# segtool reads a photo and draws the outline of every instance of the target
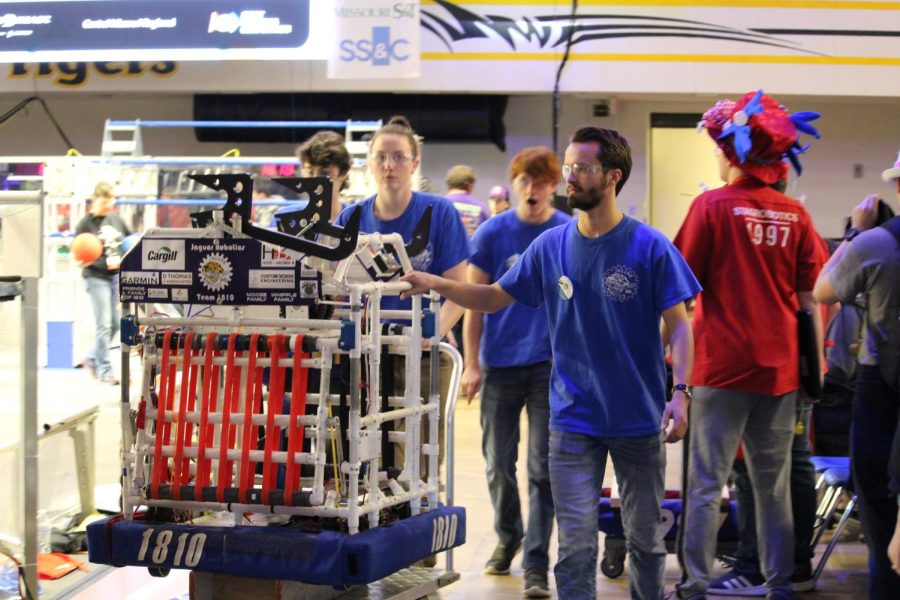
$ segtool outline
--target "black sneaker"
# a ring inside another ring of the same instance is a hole
[[[530,569],[526,569],[525,574],[523,595],[527,598],[547,598],[551,597],[549,589],[547,574]]]
[[[490,559],[486,562],[484,572],[485,574],[498,575],[504,575],[509,573],[511,561],[517,553],[521,550],[522,544],[521,540],[509,545],[498,544],[495,548]]]
[[[767,592],[765,584],[765,578],[762,574],[756,573],[742,573],[733,569],[732,570],[713,579],[709,585],[708,592],[713,595],[732,596],[766,596]]]
[[[793,588],[795,592],[802,592],[813,591],[816,586],[816,580],[811,565],[808,564],[803,567],[797,567],[791,577]]]

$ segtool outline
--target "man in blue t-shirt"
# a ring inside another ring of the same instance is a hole
[[[485,568],[487,574],[508,574],[511,560],[524,543],[525,597],[548,597],[549,544],[554,517],[548,466],[550,347],[549,329],[543,307],[533,308],[516,303],[488,316],[473,310],[466,311],[464,322],[465,369],[462,378],[462,387],[470,402],[479,387],[483,451],[490,496],[494,511],[494,526],[499,542]],[[488,284],[497,281],[510,269],[539,234],[570,221],[569,216],[553,208],[554,193],[562,174],[559,161],[551,149],[541,146],[525,148],[513,157],[509,175],[518,201],[517,208],[489,219],[475,233],[467,274],[469,283]],[[520,415],[524,407],[528,416],[528,523],[524,528],[516,473]]]
[[[632,162],[628,142],[615,131],[584,126],[576,132],[566,150],[563,171],[566,180],[569,206],[581,210],[577,219],[541,234],[500,280],[488,286],[455,282],[419,272],[403,278],[413,286],[406,295],[432,289],[465,307],[492,313],[516,301],[531,307],[544,306],[548,317],[553,355],[550,396],[550,435],[549,466],[554,505],[559,527],[559,560],[554,570],[560,599],[592,598],[596,596],[597,511],[607,456],[612,457],[622,498],[622,515],[630,561],[629,581],[632,598],[657,599],[663,596],[665,554],[660,509],[664,489],[665,443],[679,440],[687,430],[688,381],[692,368],[693,340],[684,302],[699,293],[700,286],[676,248],[658,231],[622,214],[615,199],[629,176]],[[666,403],[666,375],[659,326],[661,316],[670,334],[675,385],[671,402]]]

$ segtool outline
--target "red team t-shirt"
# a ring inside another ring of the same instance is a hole
[[[780,395],[799,388],[797,322],[796,315],[799,305],[795,291],[811,291],[828,253],[801,203],[753,179],[743,177],[729,185],[704,193],[695,199],[674,241],[703,287],[692,319],[696,346],[692,384],[766,395]]]

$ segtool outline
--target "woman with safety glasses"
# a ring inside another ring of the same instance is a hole
[[[356,207],[361,208],[360,233],[400,233],[408,246],[412,242],[414,230],[428,207],[432,207],[427,247],[417,255],[409,257],[414,270],[428,272],[461,282],[465,279],[466,262],[470,252],[469,241],[460,217],[450,201],[440,196],[413,190],[413,177],[420,163],[418,141],[407,119],[396,115],[374,133],[368,157],[368,166],[376,185],[376,194],[345,208],[336,221],[337,225],[344,226]],[[463,308],[446,300],[442,306],[439,319],[440,337],[444,337],[463,314]],[[447,400],[451,367],[450,360],[441,360],[441,412]],[[381,303],[382,309],[409,309],[412,301],[386,296]],[[423,359],[422,390],[429,390],[428,361]],[[397,360],[396,369],[398,387],[403,385],[403,360]],[[402,466],[402,447],[394,452],[395,465]],[[440,459],[442,463],[444,452],[443,427],[440,427]]]

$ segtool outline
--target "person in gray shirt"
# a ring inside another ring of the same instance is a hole
[[[851,303],[860,292],[867,297],[859,356],[858,374],[852,411],[852,427],[850,443],[852,471],[864,533],[869,550],[869,598],[876,600],[900,597],[900,576],[892,567],[888,554],[888,548],[898,515],[896,492],[891,490],[889,464],[893,446],[900,446],[900,393],[896,388],[897,382],[886,379],[880,367],[896,349],[890,331],[897,328],[900,315],[900,234],[891,231],[900,229],[900,217],[895,217],[880,227],[875,227],[880,199],[876,193],[866,197],[852,212],[852,224],[843,242],[822,270],[813,290],[814,299],[823,303]],[[886,170],[884,179],[896,185],[900,201],[900,168]]]

